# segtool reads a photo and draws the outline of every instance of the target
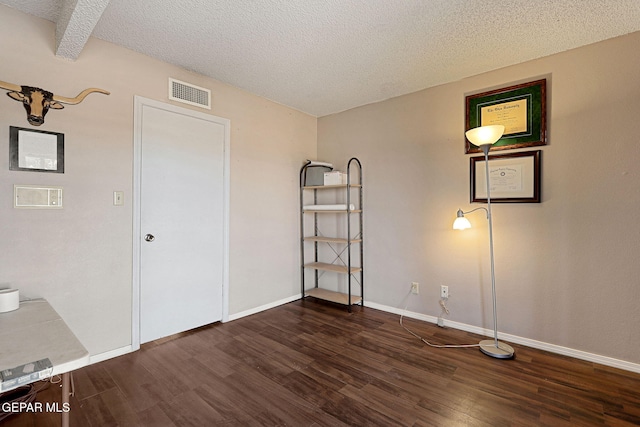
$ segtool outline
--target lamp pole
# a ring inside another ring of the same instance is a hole
[[[491,205],[490,186],[488,159],[488,153],[491,145],[482,145],[482,151],[484,152],[485,160],[485,168],[487,200],[488,219],[489,229],[490,252],[491,284],[492,288],[493,310],[494,339],[495,346],[498,347],[497,324],[497,303],[495,283],[494,249],[493,240],[492,213]]]
[[[487,355],[497,358],[511,358],[514,354],[514,349],[506,343],[499,343],[498,339],[497,324],[497,302],[495,280],[494,253],[492,217],[490,189],[489,162],[488,154],[492,144],[483,144],[481,147],[485,157],[485,174],[487,198],[487,211],[489,227],[490,256],[491,282],[492,296],[493,316],[494,340],[484,340],[480,342],[480,350]]]

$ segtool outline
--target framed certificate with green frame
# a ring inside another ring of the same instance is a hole
[[[491,147],[491,151],[546,145],[546,79],[543,79],[517,85],[466,96],[466,110],[465,131],[476,127],[501,124],[505,126],[505,131],[502,137]],[[465,137],[465,154],[481,152],[480,148],[472,144]]]

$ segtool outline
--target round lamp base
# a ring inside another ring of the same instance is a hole
[[[514,357],[514,349],[510,345],[498,341],[496,346],[496,340],[484,340],[479,343],[481,351],[485,354],[492,357],[506,359]]]

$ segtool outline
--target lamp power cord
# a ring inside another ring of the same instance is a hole
[[[434,348],[467,348],[480,347],[480,344],[460,344],[462,345],[446,344],[442,345],[434,344],[430,342],[416,333],[412,331],[403,324],[403,319],[405,315],[408,305],[408,300],[401,313],[399,323],[402,328],[410,334],[416,338],[417,338],[427,345]],[[441,315],[445,313],[449,315],[449,311],[443,299],[440,299],[440,306],[443,312]],[[407,300],[407,297],[404,298]],[[409,296],[410,294],[406,295]]]

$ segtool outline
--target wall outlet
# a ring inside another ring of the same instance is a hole
[[[411,293],[414,294],[419,294],[419,283],[417,282],[412,282],[411,285]]]
[[[442,285],[440,294],[441,298],[448,299],[449,295],[449,290],[448,286],[444,285]]]

